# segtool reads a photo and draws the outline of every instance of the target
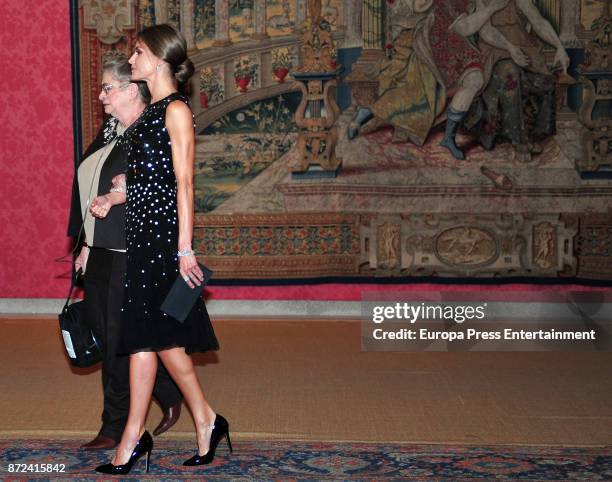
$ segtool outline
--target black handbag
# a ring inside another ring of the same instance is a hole
[[[92,331],[84,321],[84,310],[85,306],[84,301],[79,301],[70,303],[72,294],[76,284],[80,271],[72,277],[70,290],[65,304],[61,312],[58,316],[60,328],[67,354],[71,364],[76,367],[83,368],[89,367],[103,360],[102,355],[101,347]]]
[[[171,316],[180,322],[184,322],[192,308],[201,294],[205,286],[210,280],[214,272],[200,263],[198,263],[204,275],[204,279],[200,285],[193,288],[189,287],[180,274],[175,281],[160,308],[165,313]]]

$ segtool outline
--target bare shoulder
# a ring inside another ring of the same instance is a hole
[[[168,104],[166,111],[166,116],[174,116],[178,117],[185,116],[189,116],[190,119],[192,115],[191,109],[188,104],[181,100],[174,100]]]
[[[169,128],[176,127],[188,126],[191,128],[193,124],[193,115],[189,106],[183,100],[174,100],[167,105],[166,112],[166,124]]]

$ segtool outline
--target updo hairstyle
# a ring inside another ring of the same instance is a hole
[[[173,74],[179,85],[183,88],[194,72],[194,65],[188,57],[186,42],[183,36],[173,26],[166,24],[161,24],[145,28],[138,35],[139,39],[144,42],[154,55],[168,63]]]

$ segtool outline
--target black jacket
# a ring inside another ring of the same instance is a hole
[[[113,206],[104,219],[95,218],[93,240],[87,240],[87,244],[91,246],[112,249],[125,249],[126,245],[125,234],[125,204]],[[73,180],[72,198],[67,236],[78,236],[83,220],[83,216],[81,212],[80,195],[77,172],[79,166],[87,157],[113,140],[115,136],[116,119],[111,117],[104,122],[100,129],[96,138],[88,148],[76,167]],[[118,141],[111,151],[102,167],[100,174],[97,195],[107,194],[112,186],[112,177],[126,172],[126,153]],[[88,185],[80,188],[89,189]]]

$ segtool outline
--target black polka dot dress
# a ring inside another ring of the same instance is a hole
[[[160,310],[160,306],[179,274],[177,253],[178,247],[178,224],[176,179],[173,168],[170,139],[165,124],[166,107],[173,101],[189,102],[182,94],[174,93],[148,106],[139,119],[126,130],[122,141],[128,156],[126,220],[127,252],[127,266],[125,292],[118,353],[132,353],[142,351],[159,351],[175,347],[184,347],[187,353],[218,349],[218,343],[203,300],[199,299],[185,321],[181,323]]]

